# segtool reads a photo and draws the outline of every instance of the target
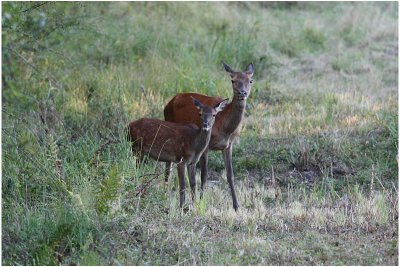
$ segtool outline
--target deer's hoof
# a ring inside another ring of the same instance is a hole
[[[233,207],[236,213],[238,211],[239,207],[239,205],[237,204],[235,205],[233,205]]]

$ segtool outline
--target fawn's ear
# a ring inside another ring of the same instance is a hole
[[[248,73],[246,74],[250,76],[248,77],[252,77],[254,73],[254,67],[252,63],[250,63],[247,67],[246,73]]]
[[[192,99],[194,104],[199,111],[201,109],[203,105],[200,101],[195,98],[191,96]]]
[[[217,113],[224,110],[228,104],[229,99],[226,99],[222,101],[221,102],[214,106],[214,110],[215,109]]]
[[[235,71],[227,64],[223,61],[222,62],[222,63],[226,71],[231,74],[231,77],[233,75]]]

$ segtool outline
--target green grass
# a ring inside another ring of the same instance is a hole
[[[396,2],[274,3],[193,2],[49,3],[32,9],[33,3],[4,2],[2,9],[2,265],[398,265],[398,7]],[[233,210],[221,152],[209,152],[210,179],[203,199],[193,202],[187,194],[188,212],[180,211],[174,171],[171,183],[166,188],[163,178],[163,165],[151,160],[138,166],[124,137],[127,122],[143,117],[163,118],[163,107],[176,93],[193,91],[232,99],[229,75],[223,69],[221,59],[237,69],[243,69],[252,61],[255,66],[254,85],[247,104],[243,131],[233,150],[233,163],[240,209],[237,213]]]

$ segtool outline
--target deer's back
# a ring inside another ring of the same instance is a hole
[[[179,123],[193,123],[200,127],[201,127],[201,123],[199,113],[192,101],[191,96],[197,99],[205,105],[212,107],[219,103],[224,99],[217,97],[212,97],[200,94],[194,93],[179,93],[168,102],[164,109],[164,117],[166,121],[174,122]]]
[[[197,128],[193,125],[186,125],[160,120],[159,119],[143,118],[130,123],[128,127],[128,140],[130,140],[137,149],[140,149],[154,159],[161,161],[166,161],[179,162],[185,155],[185,148],[189,145],[196,134]]]

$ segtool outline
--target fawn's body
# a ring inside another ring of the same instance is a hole
[[[239,206],[236,195],[234,185],[234,180],[232,162],[232,146],[235,138],[239,136],[244,115],[246,101],[251,89],[252,79],[254,68],[252,64],[249,64],[246,71],[242,72],[237,72],[233,70],[227,64],[223,63],[226,71],[229,72],[232,79],[232,84],[234,96],[231,102],[227,105],[225,109],[216,116],[215,123],[212,129],[211,138],[208,148],[204,152],[200,160],[201,168],[201,188],[203,191],[208,175],[208,150],[221,150],[223,154],[228,183],[230,186],[234,209],[237,210]],[[194,123],[200,126],[200,119],[195,115],[195,111],[189,100],[194,97],[207,105],[213,105],[222,99],[218,97],[214,97],[193,93],[180,93],[170,100],[164,109],[164,120],[179,123]],[[168,179],[171,167],[171,162],[166,162],[166,180]]]
[[[197,163],[202,153],[205,149],[210,139],[210,134],[204,131],[200,131],[196,125],[192,124],[181,124],[168,122],[157,119],[142,118],[129,124],[129,132],[130,140],[136,142],[134,145],[134,150],[138,153],[140,157],[144,157],[143,153],[148,153],[149,157],[162,162],[172,162],[177,163],[184,162],[188,164],[192,164]]]
[[[128,127],[128,139],[133,142],[132,146],[132,150],[138,154],[140,158],[143,158],[143,153],[147,153],[153,159],[164,162],[172,162],[177,163],[180,189],[180,206],[183,206],[185,199],[184,191],[185,189],[185,179],[184,175],[185,169],[187,166],[191,188],[194,196],[195,188],[195,167],[202,154],[206,149],[210,140],[211,134],[211,129],[214,123],[216,114],[224,108],[227,102],[226,100],[220,102],[213,106],[214,108],[202,104],[193,97],[192,104],[195,109],[197,115],[200,111],[201,123],[200,129],[194,124],[183,124],[163,121],[158,119],[144,118],[130,123]]]

